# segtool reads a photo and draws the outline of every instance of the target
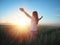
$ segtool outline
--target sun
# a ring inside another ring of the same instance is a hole
[[[16,19],[12,20],[12,23],[16,25],[20,25],[21,27],[25,27],[26,25],[30,23],[30,21],[26,18],[20,17],[22,18],[14,18]]]
[[[22,27],[24,27],[29,24],[30,24],[30,19],[24,15],[20,15],[22,16],[12,16],[9,18],[8,18],[7,22],[8,22],[14,25],[18,25]]]
[[[28,23],[30,22],[25,20],[28,20],[26,19],[21,18],[19,19],[17,18],[16,20],[12,20],[12,24],[18,25],[22,27],[25,27],[27,24]]]

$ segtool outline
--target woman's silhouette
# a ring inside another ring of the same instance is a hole
[[[42,19],[43,17],[42,15],[41,18],[38,18],[38,14],[37,11],[33,11],[32,16],[29,15],[23,8],[19,8],[20,10],[21,11],[28,17],[31,19],[30,29],[31,33],[30,32],[31,37],[30,35],[31,39],[34,37],[35,39],[37,32],[38,28],[37,30],[38,21]]]

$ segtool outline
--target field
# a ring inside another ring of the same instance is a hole
[[[58,26],[39,26],[38,29],[39,30],[38,33],[37,39],[31,42],[21,42],[17,40],[15,40],[11,38],[9,38],[11,37],[7,35],[8,33],[6,32],[9,32],[5,30],[9,30],[14,27],[11,25],[0,25],[0,45],[60,45],[60,27]],[[9,28],[8,29],[8,27],[9,27]]]

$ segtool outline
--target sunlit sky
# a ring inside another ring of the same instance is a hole
[[[42,16],[44,17],[39,21],[39,24],[60,24],[60,0],[0,0],[0,23],[6,23],[6,22],[18,22],[18,21],[22,22],[21,19],[25,20],[26,23],[30,23],[28,22],[29,18],[26,17],[24,14],[24,13],[22,13],[21,11],[19,11],[19,8],[24,8],[26,12],[28,12],[29,14],[32,15],[32,12],[36,10],[37,11],[40,18]],[[17,21],[17,20],[19,20]],[[26,20],[25,19],[26,19]]]

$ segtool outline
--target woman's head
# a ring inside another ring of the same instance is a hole
[[[38,21],[38,15],[37,11],[33,11],[32,15],[32,17],[33,15],[36,20],[37,23]]]
[[[38,15],[37,11],[33,11],[32,15],[34,16],[38,16]]]

